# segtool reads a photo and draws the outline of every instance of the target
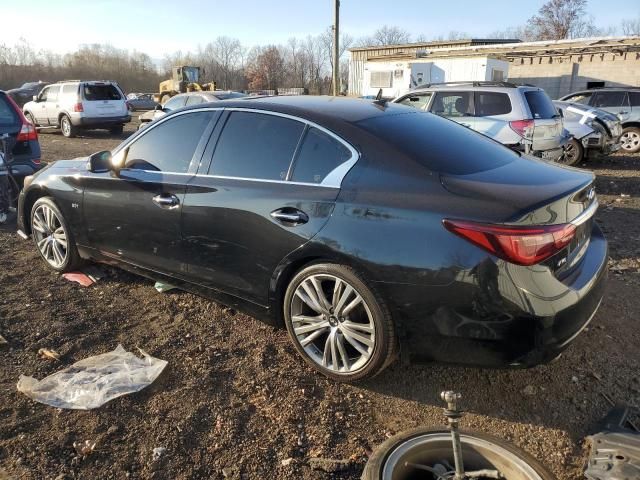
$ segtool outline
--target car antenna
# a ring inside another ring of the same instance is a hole
[[[380,88],[373,103],[380,106],[385,107],[388,102],[388,100],[383,98],[382,96],[383,92],[382,88]]]

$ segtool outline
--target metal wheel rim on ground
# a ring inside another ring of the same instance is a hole
[[[296,340],[311,360],[322,368],[336,374],[351,374],[363,368],[369,361],[374,351],[376,336],[374,320],[370,309],[363,298],[352,285],[343,279],[329,274],[316,274],[306,277],[297,287],[290,304],[290,320]]]
[[[578,162],[579,158],[578,159],[579,150],[573,142],[569,142],[565,148],[564,154],[560,162],[568,165],[572,165]]]
[[[70,123],[68,119],[64,118],[63,118],[61,122],[61,129],[64,135],[67,136],[69,135],[71,129],[70,128]]]
[[[622,148],[626,150],[632,150],[640,146],[640,134],[634,131],[625,132],[621,137]]]
[[[59,218],[53,210],[46,205],[39,205],[33,215],[32,229],[36,242],[38,248],[41,254],[49,264],[57,268],[61,267],[64,263],[68,254],[68,240],[64,229]]]
[[[407,464],[418,464],[431,466],[443,461],[443,454],[453,455],[450,432],[434,432],[413,438],[401,444],[390,453],[383,467],[382,480],[403,480],[408,477]],[[509,450],[487,440],[469,435],[461,432],[460,437],[462,444],[463,460],[466,455],[468,459],[472,453],[482,456],[491,467],[482,467],[465,461],[465,470],[470,471],[482,468],[494,468],[506,475],[509,480],[542,480],[541,476],[523,459]]]

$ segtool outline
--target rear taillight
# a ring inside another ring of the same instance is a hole
[[[82,112],[84,111],[82,102],[77,102],[79,103],[74,104],[73,109],[74,112]]]
[[[510,121],[509,125],[512,130],[522,137],[526,139],[532,139],[534,130],[534,120],[518,120],[516,121]]]
[[[22,142],[34,140],[38,140],[36,129],[31,123],[24,119],[22,124],[21,129],[16,138],[16,142]]]
[[[569,244],[575,236],[576,226],[572,224],[529,226],[524,227],[496,225],[454,220],[444,220],[443,224],[450,231],[498,257],[515,264],[527,266],[537,264],[553,256]]]
[[[30,123],[26,118],[22,111],[14,101],[11,97],[7,96],[8,102],[12,105],[16,112],[20,120],[21,124],[21,128],[16,138],[16,142],[20,142],[33,140],[37,141],[38,139],[37,132],[35,126]]]

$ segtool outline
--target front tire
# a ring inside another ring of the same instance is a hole
[[[60,210],[51,197],[42,197],[35,202],[32,208],[30,219],[32,236],[36,247],[41,256],[49,268],[61,273],[73,271],[80,265],[81,261],[73,234]]]
[[[60,128],[62,133],[64,137],[69,138],[75,137],[77,133],[77,129],[72,123],[70,119],[67,115],[63,115],[60,120]]]
[[[628,127],[623,129],[620,139],[622,145],[622,149],[627,153],[638,153],[640,150],[640,128],[636,127]]]
[[[114,135],[122,135],[124,130],[124,129],[123,125],[116,125],[118,126],[114,126],[109,129],[110,133]]]
[[[395,357],[397,342],[392,318],[381,296],[366,285],[350,267],[334,264],[315,264],[305,268],[293,277],[286,291],[283,308],[286,327],[296,349],[308,364],[321,373],[334,380],[350,382],[371,378],[385,369]]]

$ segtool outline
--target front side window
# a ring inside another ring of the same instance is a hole
[[[613,91],[609,92],[598,92],[595,97],[593,104],[593,106],[597,108],[604,107],[617,107],[624,106],[628,105],[628,101],[627,97],[626,92],[622,91]]]
[[[54,87],[50,87],[47,96],[47,101],[49,102],[53,102],[58,100],[59,90],[60,92],[60,86],[52,86]]]
[[[431,92],[425,93],[410,95],[404,98],[400,101],[398,103],[409,106],[415,108],[419,110],[426,110],[429,102],[433,94]]]
[[[634,107],[636,107],[640,106],[640,91],[638,92],[629,92],[630,105]]]
[[[285,180],[297,146],[304,128],[304,124],[298,121],[278,116],[259,113],[234,111],[229,116],[227,120],[217,143],[209,173],[213,175],[256,179],[277,180]]]
[[[512,110],[511,102],[508,94],[495,92],[475,92],[475,115],[480,117],[502,115],[510,113]]]
[[[174,116],[152,128],[127,147],[125,158],[125,168],[178,173],[187,173],[193,156],[202,136],[214,113],[210,112],[194,112]]]
[[[472,92],[437,92],[435,96],[433,104],[431,108],[431,112],[445,117],[458,117],[473,116],[473,97]]]
[[[39,96],[39,101],[43,102],[47,101],[49,91],[51,87],[45,87],[41,92]]]
[[[313,183],[319,184],[338,166],[350,160],[352,155],[350,150],[344,145],[329,135],[314,127],[310,127],[306,133],[295,161],[291,180],[296,182]]]
[[[564,101],[586,105],[588,105],[590,100],[592,97],[592,92],[583,92],[585,93],[581,93],[573,95],[565,99]]]
[[[186,100],[187,100],[187,96],[176,96],[167,101],[165,105],[164,104],[164,109],[169,110],[174,110],[182,107],[185,106]]]

